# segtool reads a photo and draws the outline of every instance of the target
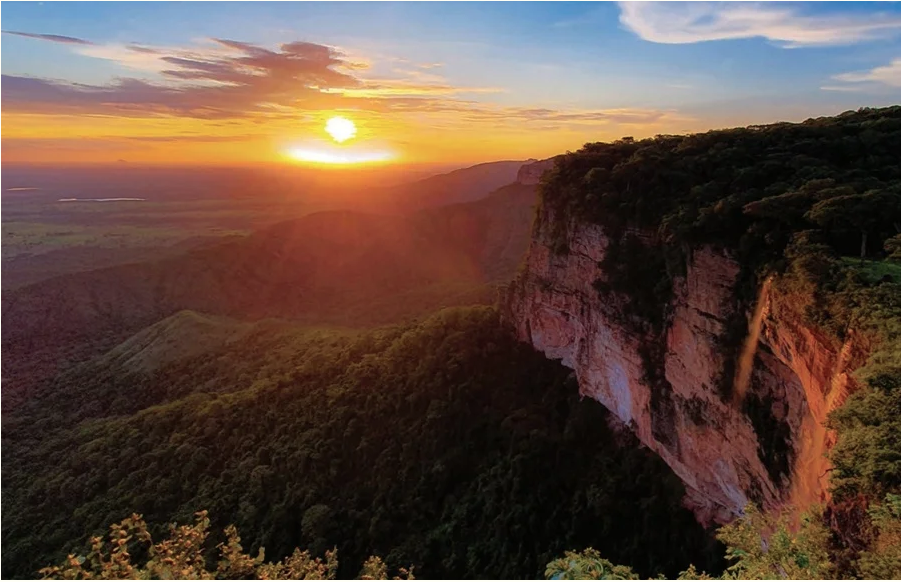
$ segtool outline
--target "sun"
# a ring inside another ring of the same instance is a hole
[[[325,130],[336,142],[341,143],[356,136],[357,130],[355,125],[350,119],[338,116],[329,119],[325,126]]]

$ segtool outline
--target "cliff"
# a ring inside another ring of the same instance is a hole
[[[539,184],[541,177],[545,172],[553,167],[555,158],[550,158],[543,160],[537,160],[531,159],[521,166],[517,174],[516,182],[524,185],[535,185]]]
[[[598,400],[664,460],[684,482],[687,490],[686,503],[703,523],[730,521],[750,501],[769,509],[789,503],[802,509],[827,497],[828,462],[824,454],[834,440],[823,425],[827,415],[856,387],[849,374],[866,359],[862,341],[853,335],[841,346],[803,322],[801,298],[781,294],[777,285],[763,285],[754,315],[735,298],[741,267],[728,251],[708,245],[689,249],[684,272],[674,277],[664,326],[656,336],[631,323],[623,308],[630,298],[620,293],[600,294],[597,285],[611,277],[603,268],[614,237],[600,225],[571,218],[556,220],[552,209],[545,206],[539,212],[524,270],[509,288],[505,299],[507,315],[521,339],[575,371],[582,395]],[[737,317],[741,327],[759,335],[748,347],[751,363],[746,396],[740,400],[722,386],[732,386],[740,349],[726,349]],[[646,242],[653,238],[653,232],[631,229],[624,235]],[[654,345],[659,347],[659,357],[653,359]]]

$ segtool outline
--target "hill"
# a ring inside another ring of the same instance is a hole
[[[512,184],[479,201],[420,212],[405,217],[345,211],[322,212],[280,223],[246,237],[234,237],[223,244],[211,245],[173,257],[61,276],[5,293],[3,300],[3,347],[8,356],[3,359],[5,380],[4,395],[14,397],[36,378],[108,348],[131,333],[183,309],[249,320],[277,317],[305,322],[360,327],[392,322],[429,313],[444,306],[491,302],[494,298],[494,284],[510,279],[528,243],[528,232],[535,195],[534,187]]]
[[[322,211],[347,210],[380,214],[409,214],[423,208],[476,200],[515,180],[522,162],[495,162],[431,176],[405,168],[309,168],[288,166],[249,168],[235,168],[49,167],[40,169],[3,166],[10,183],[35,187],[24,191],[5,191],[3,199],[3,290],[13,289],[61,275],[124,264],[152,261],[174,256],[201,246],[223,242],[225,236],[250,234],[281,222]]]
[[[498,161],[480,164],[429,177],[424,179],[385,188],[372,193],[373,200],[385,200],[385,209],[392,209],[397,212],[407,213],[424,208],[474,201],[482,198],[502,187],[515,182],[519,171],[527,161]]]
[[[114,348],[95,362],[100,368],[107,367],[130,371],[150,372],[179,359],[192,357],[232,342],[240,341],[254,329],[252,325],[219,316],[212,316],[185,310],[168,317],[142,330]]]

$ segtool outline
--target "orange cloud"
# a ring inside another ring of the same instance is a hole
[[[230,39],[210,39],[196,46],[179,48],[138,45],[99,45],[83,39],[59,40],[50,35],[20,33],[45,40],[70,44],[78,54],[115,61],[124,66],[145,72],[145,78],[119,78],[105,85],[3,74],[3,139],[8,159],[18,159],[53,151],[68,152],[73,139],[96,140],[98,157],[118,148],[143,158],[192,158],[212,157],[224,161],[265,158],[277,159],[285,150],[320,132],[326,118],[339,112],[353,117],[360,129],[359,141],[376,139],[401,153],[401,159],[437,159],[465,155],[468,162],[501,157],[550,155],[589,140],[681,130],[694,121],[673,111],[635,108],[567,109],[502,105],[479,100],[481,95],[503,92],[503,88],[459,86],[438,73],[439,63],[417,64],[393,58],[391,62],[404,64],[392,70],[393,76],[374,75],[367,59],[338,48],[310,42],[288,42],[272,48]],[[253,153],[240,150],[254,143]],[[545,134],[542,138],[528,137],[538,132]]]

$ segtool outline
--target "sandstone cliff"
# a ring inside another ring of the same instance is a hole
[[[666,326],[658,337],[651,338],[622,323],[622,302],[615,296],[599,294],[595,282],[608,276],[600,265],[610,245],[610,236],[598,225],[570,222],[564,230],[565,248],[560,252],[560,226],[546,207],[538,215],[524,271],[509,287],[505,301],[508,316],[521,339],[575,371],[582,394],[600,401],[668,463],[686,484],[686,503],[704,523],[730,521],[750,500],[768,509],[789,503],[802,509],[827,497],[828,462],[824,455],[833,440],[823,425],[827,414],[839,404],[855,386],[849,375],[866,357],[855,336],[840,346],[804,323],[797,302],[766,285],[759,298],[758,317],[742,329],[759,325],[758,341],[750,346],[753,356],[746,397],[739,403],[722,386],[732,384],[738,349],[728,349],[730,325],[738,318],[752,319],[749,310],[734,298],[741,266],[726,251],[706,246],[690,250],[684,275],[675,277]],[[648,342],[659,343],[662,369],[654,382],[647,375]],[[632,231],[633,237],[648,239],[651,233]]]

